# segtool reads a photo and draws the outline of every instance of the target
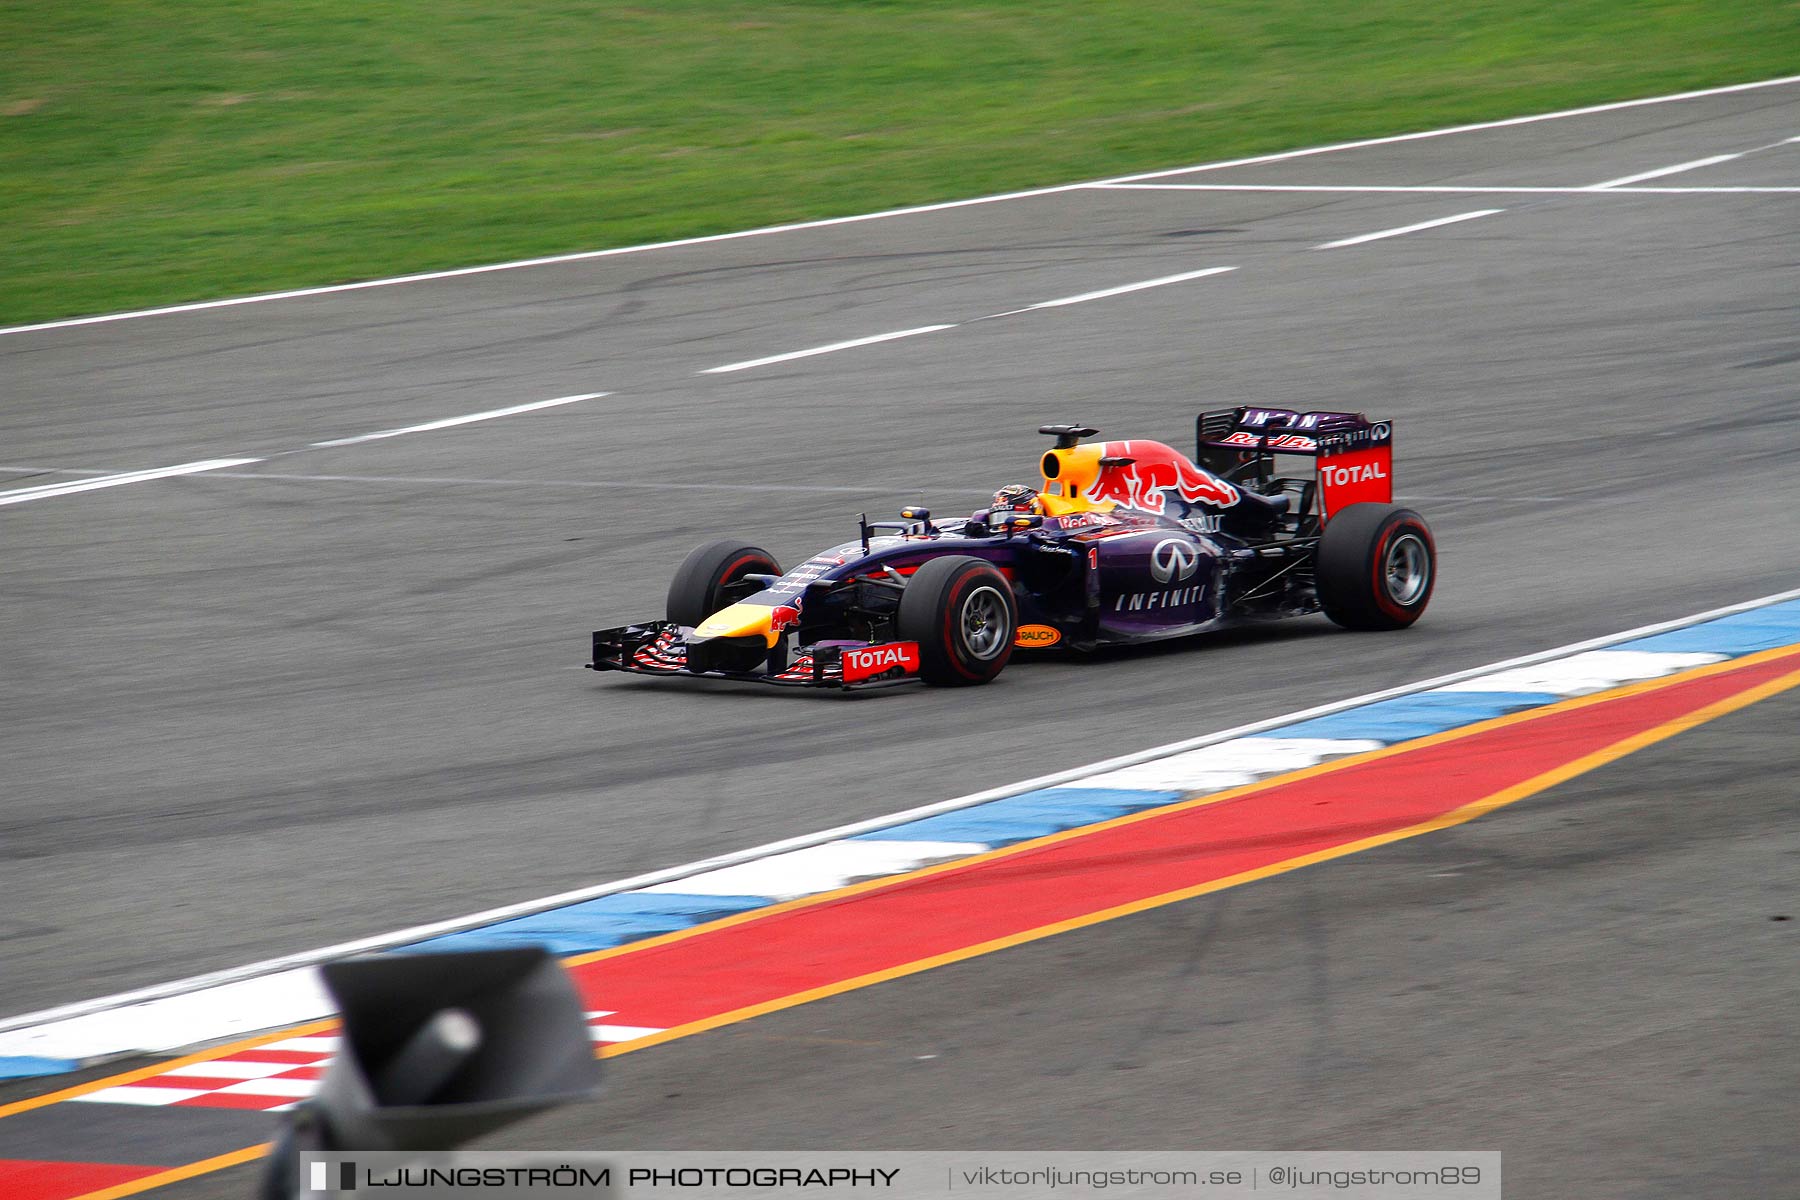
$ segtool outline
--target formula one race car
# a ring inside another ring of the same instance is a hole
[[[708,543],[686,557],[668,591],[666,619],[594,632],[591,669],[652,675],[727,678],[796,686],[850,688],[915,680],[945,686],[993,681],[1016,651],[1077,650],[1183,636],[1238,624],[1321,612],[1346,629],[1387,630],[1409,626],[1423,613],[1435,584],[1435,545],[1421,516],[1392,504],[1392,425],[1351,413],[1241,408],[1197,417],[1197,461],[1161,442],[1141,440],[1083,443],[1098,430],[1072,425],[1043,426],[1057,441],[1041,460],[1042,487],[1003,487],[991,507],[964,518],[936,522],[925,508],[902,508],[899,521],[859,521],[859,538],[823,551],[785,574],[766,550],[733,540]],[[1276,463],[1311,459],[1302,476],[1277,475]]]

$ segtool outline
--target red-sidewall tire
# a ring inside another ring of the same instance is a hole
[[[1012,657],[1018,622],[1017,603],[1010,584],[998,569],[981,559],[970,556],[949,556],[928,561],[911,577],[901,597],[895,620],[900,639],[919,643],[921,677],[931,685],[964,686],[991,682]]]
[[[780,567],[766,550],[729,539],[707,543],[690,553],[677,570],[669,588],[666,605],[667,620],[685,627],[693,627],[729,604],[754,592],[755,588],[741,582],[747,574],[780,574]]]
[[[1415,511],[1388,504],[1360,503],[1348,506],[1330,518],[1320,539],[1314,566],[1319,597],[1324,613],[1342,627],[1359,630],[1396,630],[1413,624],[1425,611],[1437,582],[1435,542],[1427,524]]]

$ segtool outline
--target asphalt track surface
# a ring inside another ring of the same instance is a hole
[[[1791,739],[1800,704],[1790,692],[1476,821],[1428,836],[798,1008],[608,1061],[609,1090],[597,1105],[550,1114],[483,1142],[492,1148],[769,1149],[1500,1149],[1508,1197],[1657,1200],[1789,1196],[1799,1166],[1792,1139],[1800,1070],[1792,1045],[1798,855],[1790,789],[1800,754],[1768,752]],[[249,1194],[256,1168],[240,1168],[157,1191],[169,1200],[229,1200]]]
[[[16,488],[233,455],[267,459],[240,469],[56,497],[0,508],[4,911],[0,1011],[21,1012],[620,877],[1792,586],[1800,543],[1793,502],[1800,419],[1794,262],[1800,194],[1325,193],[1094,189],[647,254],[0,338],[0,466]],[[620,1059],[616,1094],[595,1111],[531,1127],[547,1144],[764,1145],[1494,1146],[1552,1195],[1556,1171],[1581,1168],[1600,1194],[1655,1195],[1670,1178],[1759,1195],[1793,1156],[1792,996],[1793,837],[1794,702],[1780,698],[1472,826]],[[790,562],[904,500],[969,510],[996,484],[1030,478],[1047,419],[1183,443],[1194,410],[1243,403],[1357,408],[1398,422],[1399,490],[1434,522],[1444,574],[1429,617],[1403,636],[1343,635],[1320,618],[1253,635],[1015,667],[990,689],[841,697],[597,678],[580,670],[588,628],[658,613],[668,572],[693,542],[744,532]],[[1205,184],[1580,187],[1724,153],[1758,152],[1650,182],[1666,187],[1800,186],[1800,88],[1785,87],[1195,175]],[[321,450],[311,443],[590,391],[607,397],[465,426]],[[950,322],[938,333],[720,375],[707,367]],[[1216,266],[1232,274],[971,323],[1038,302]],[[1339,250],[1312,246],[1488,208],[1503,212]],[[227,1195],[230,1176],[184,1190]]]

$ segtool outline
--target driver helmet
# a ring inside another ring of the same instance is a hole
[[[1038,493],[1036,489],[1024,484],[1013,484],[1002,487],[994,494],[990,507],[991,512],[1017,512],[1032,513],[1038,511]]]

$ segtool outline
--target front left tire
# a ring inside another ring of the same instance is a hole
[[[694,627],[722,609],[759,591],[761,585],[747,579],[748,574],[779,575],[781,571],[773,556],[762,548],[727,539],[707,543],[690,553],[677,570],[669,588],[666,605],[667,620],[684,627]]]

